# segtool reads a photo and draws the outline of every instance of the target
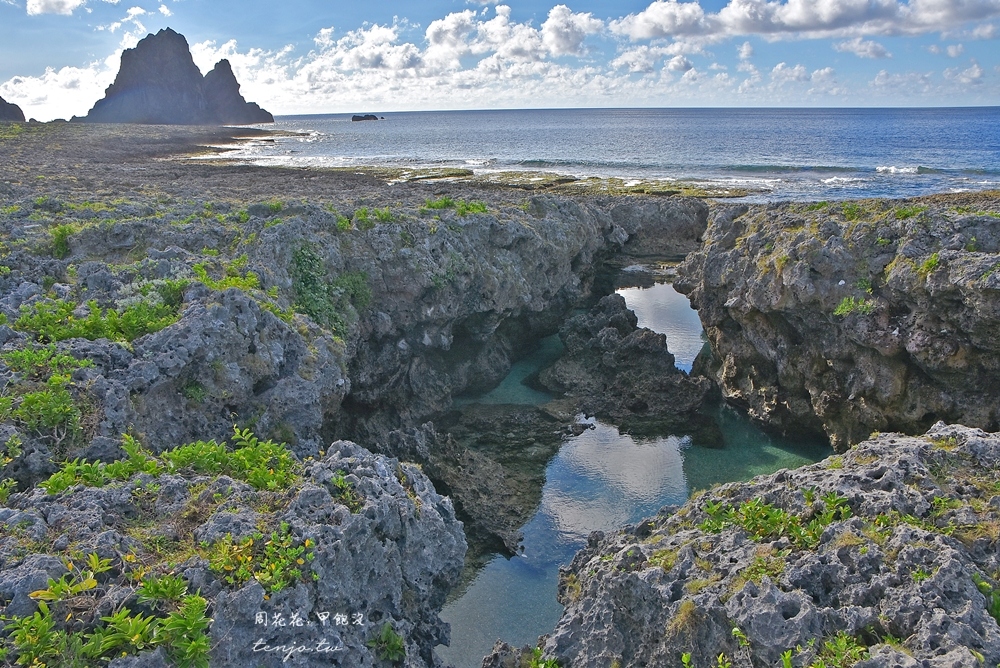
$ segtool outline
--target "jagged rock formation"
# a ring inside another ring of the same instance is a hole
[[[240,86],[232,71],[231,65],[227,58],[219,61],[211,71],[205,75],[204,82],[205,95],[211,115],[222,123],[235,125],[269,123],[273,122],[273,116],[268,112],[260,108],[256,103],[246,102],[239,92]]]
[[[610,536],[594,533],[588,544],[560,574],[560,600],[567,608],[553,633],[543,640],[544,656],[576,668],[680,665],[682,654],[690,652],[693,666],[715,665],[721,653],[740,666],[783,666],[781,656],[787,650],[794,666],[810,666],[819,657],[834,666],[837,646],[858,668],[995,665],[1000,659],[999,605],[997,506],[988,500],[1000,479],[1000,436],[941,423],[921,438],[884,434],[818,464],[716,488],[685,504]],[[508,666],[521,652],[500,644],[484,665]],[[734,635],[734,627],[746,635],[743,643]]]
[[[20,107],[15,104],[6,102],[3,98],[0,98],[0,122],[25,122],[25,117]]]
[[[629,424],[645,421],[665,421],[691,413],[702,405],[713,384],[706,378],[690,376],[676,368],[674,357],[667,348],[665,336],[644,328],[638,328],[636,315],[627,308],[624,298],[616,293],[603,298],[589,313],[576,316],[566,321],[560,329],[560,336],[566,348],[566,354],[553,365],[539,374],[539,382],[553,392],[577,398],[579,409],[587,414],[609,419],[615,424]]]
[[[186,39],[167,27],[141,40],[134,48],[123,51],[121,67],[115,81],[106,91],[105,95],[84,118],[73,118],[84,122],[107,123],[177,124],[244,124],[273,122],[273,117],[254,103],[247,103],[239,93],[239,87],[227,60],[220,61],[210,73],[203,77],[192,59]]]
[[[715,352],[714,375],[726,398],[769,427],[784,432],[826,432],[835,448],[842,449],[879,429],[919,433],[939,419],[996,431],[1000,414],[1000,341],[995,334],[1000,324],[1000,240],[995,223],[1000,201],[994,194],[897,202],[880,201],[728,207],[717,209],[706,232],[704,248],[689,257],[675,286],[687,294],[699,313]]]

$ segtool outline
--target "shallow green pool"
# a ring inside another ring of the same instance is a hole
[[[591,420],[591,428],[565,442],[548,465],[540,507],[525,527],[522,553],[510,559],[498,555],[479,572],[461,595],[446,605],[441,617],[452,624],[452,646],[438,648],[443,659],[457,668],[477,668],[498,638],[515,645],[534,644],[539,635],[552,631],[563,609],[555,600],[559,565],[568,563],[593,530],[611,531],[657,512],[664,505],[683,503],[694,490],[817,461],[831,454],[828,447],[815,443],[796,443],[767,436],[730,407],[719,406],[708,413],[722,438],[714,447],[699,446],[691,434],[680,433],[652,439],[636,439],[607,424]],[[689,367],[701,336],[700,322],[678,309],[677,293],[669,285],[659,286],[660,293],[638,293],[648,303],[668,301],[675,315],[665,316],[652,307],[639,323],[666,333],[669,350],[677,349],[678,367]],[[539,404],[550,397],[526,388],[520,382],[559,353],[550,340],[513,372],[506,382],[480,401]],[[622,290],[631,307],[636,290]],[[671,327],[661,326],[665,317]]]

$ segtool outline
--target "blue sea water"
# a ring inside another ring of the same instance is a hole
[[[903,197],[934,193],[1000,188],[1000,107],[889,109],[595,109],[464,111],[386,113],[380,122],[351,122],[349,114],[278,117],[274,129],[305,133],[301,136],[250,142],[232,156],[262,165],[330,166],[461,167],[479,171],[534,170],[585,176],[681,180],[697,184],[757,189],[754,200],[835,199],[878,196]]]

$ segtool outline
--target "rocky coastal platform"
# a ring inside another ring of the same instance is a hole
[[[566,665],[675,665],[687,651],[699,665],[720,652],[751,665],[776,665],[787,649],[795,666],[812,665],[830,641],[905,665],[964,665],[980,656],[997,663],[995,533],[990,530],[996,437],[969,428],[941,426],[918,438],[939,418],[995,429],[994,267],[1000,265],[990,223],[1000,210],[996,193],[917,200],[745,208],[689,197],[589,193],[447,178],[387,179],[376,171],[264,168],[212,160],[242,136],[267,141],[261,130],[30,123],[0,126],[0,372],[6,388],[0,402],[0,591],[8,661],[59,665],[60,657],[81,657],[76,665],[319,665],[440,666],[432,649],[449,637],[437,614],[459,577],[469,541],[515,552],[519,527],[538,502],[540,472],[581,409],[632,426],[683,418],[717,392],[775,429],[826,433],[844,450],[880,427],[913,436],[882,436],[820,466],[725,487],[613,537],[595,538],[563,576],[564,619],[543,650]],[[605,296],[607,266],[687,256],[681,274],[717,351],[688,374],[676,371],[662,337],[640,327],[618,298]],[[543,407],[458,409],[454,398],[492,388],[542,337],[559,334],[567,353],[538,379],[561,398]],[[803,621],[783,635],[752,612],[773,598],[779,614]],[[765,525],[742,525],[746,501]],[[922,658],[949,663],[910,664],[899,646]],[[505,666],[517,652],[501,650],[489,660]],[[811,394],[814,374],[828,393]]]

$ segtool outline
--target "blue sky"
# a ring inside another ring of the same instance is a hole
[[[229,0],[0,0],[4,39],[0,45],[0,97],[20,105],[27,116],[45,120],[86,113],[115,77],[121,52],[149,33],[169,26],[187,37],[198,65],[206,72],[222,57],[229,58],[246,97],[277,114],[438,109],[672,106],[915,106],[1000,105],[1000,0],[625,0],[621,2],[520,0],[432,0],[428,2],[288,0],[279,4]]]

